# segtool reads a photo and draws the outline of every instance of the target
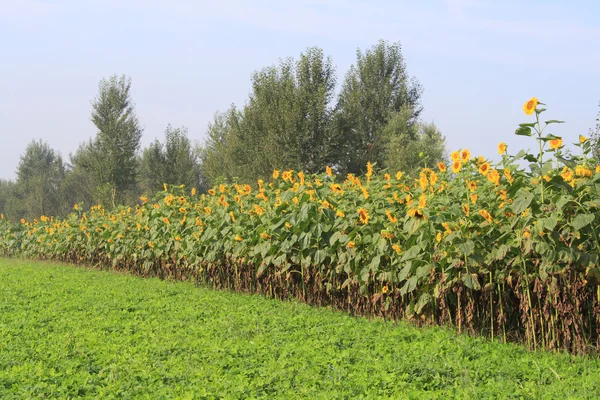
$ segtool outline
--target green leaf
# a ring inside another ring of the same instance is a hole
[[[460,250],[463,255],[468,256],[472,254],[473,254],[475,246],[473,241],[471,240],[467,240],[466,242],[459,244],[456,246],[458,250]]]
[[[417,286],[418,277],[414,276],[409,279],[406,282],[400,290],[401,295],[405,295],[415,290]]]
[[[467,288],[474,290],[479,290],[482,288],[481,287],[478,281],[478,278],[476,274],[470,274],[467,273],[463,274],[461,279]]]
[[[429,275],[430,271],[434,268],[434,265],[432,264],[427,264],[423,266],[417,268],[415,275],[418,278],[422,278],[428,275]]]
[[[520,214],[528,208],[532,201],[534,197],[533,193],[523,189],[519,191],[520,195],[516,198],[511,206],[512,211],[516,214]]]
[[[530,127],[524,126],[520,126],[515,132],[516,135],[525,136],[532,136],[531,129]]]
[[[416,314],[420,314],[424,308],[432,302],[432,296],[428,293],[423,293],[420,297],[418,302],[416,303],[415,308],[414,310]]]
[[[536,127],[534,126],[538,123],[537,122],[533,122],[531,123],[520,123],[519,126],[522,127],[531,127],[529,128]]]
[[[557,120],[549,120],[544,122],[546,123],[544,124],[548,125],[554,123],[565,123],[565,121]]]
[[[570,225],[576,230],[580,230],[584,227],[593,222],[595,218],[595,214],[579,214],[572,220]]]
[[[530,162],[535,163],[539,162],[538,161],[538,160],[534,155],[530,154],[525,154],[523,158]]]

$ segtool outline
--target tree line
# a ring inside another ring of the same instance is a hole
[[[315,47],[306,49],[297,60],[288,58],[252,73],[250,95],[242,107],[233,105],[227,110],[215,114],[207,129],[207,137],[203,144],[192,143],[185,127],[166,126],[163,142],[158,140],[141,149],[142,128],[131,97],[131,78],[116,75],[100,81],[97,97],[92,101],[91,120],[97,130],[96,136],[81,144],[67,161],[47,143],[41,140],[32,141],[21,156],[15,180],[0,180],[0,212],[13,220],[37,218],[41,215],[66,215],[77,202],[87,207],[96,204],[112,207],[137,204],[141,195],[151,196],[162,189],[164,184],[181,185],[203,191],[221,181],[255,182],[269,177],[274,170],[292,169],[309,173],[321,172],[330,165],[337,174],[362,173],[368,162],[393,171],[401,170],[410,175],[420,168],[434,165],[446,156],[445,139],[437,127],[420,119],[422,87],[416,79],[409,76],[400,44],[381,41],[365,51],[358,50],[353,64],[338,88],[336,70],[331,58],[325,56],[322,49]]]

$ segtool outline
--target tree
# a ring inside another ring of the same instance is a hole
[[[326,165],[334,160],[338,143],[331,122],[333,110],[332,102],[336,83],[335,70],[330,58],[325,58],[322,50],[315,47],[302,52],[298,61],[289,58],[281,60],[279,64],[263,68],[252,75],[252,90],[248,102],[240,113],[233,106],[228,112],[216,115],[208,130],[208,139],[202,150],[202,170],[213,184],[220,177],[231,179],[238,178],[245,181],[252,181],[269,176],[274,169],[290,168],[311,173],[323,170]]]
[[[401,171],[410,176],[416,176],[418,172],[421,168],[433,168],[438,162],[446,160],[446,151],[445,138],[434,123],[428,123],[420,122],[413,124],[407,124],[407,119],[410,118],[410,112],[405,110],[404,112],[396,113],[390,120],[382,132],[388,143],[386,153],[386,157],[383,166],[392,172]]]
[[[20,198],[17,194],[17,186],[15,182],[11,180],[0,179],[0,213],[4,215],[8,220],[16,221],[23,217],[24,215],[22,210]]]
[[[244,138],[240,131],[240,124],[242,115],[233,104],[227,112],[219,112],[215,113],[213,120],[209,125],[207,131],[207,139],[204,144],[196,149],[201,165],[201,170],[206,186],[214,186],[220,178],[231,181],[241,177],[243,179],[248,177],[249,181],[255,177],[254,173],[247,164],[245,169],[244,166],[246,149],[241,144]]]
[[[385,164],[386,153],[390,137],[382,132],[392,117],[403,110],[408,110],[409,116],[405,121],[407,128],[416,123],[421,111],[420,100],[422,89],[417,81],[409,77],[399,43],[388,44],[385,40],[363,53],[358,49],[356,66],[352,65],[346,76],[338,99],[336,119],[336,128],[342,137],[340,168],[345,172],[359,173],[364,171],[367,162],[375,162],[381,165]]]
[[[590,128],[590,137],[592,141],[593,153],[597,164],[600,165],[600,111],[599,111],[596,118],[596,125],[594,129]],[[600,108],[600,102],[599,105]]]
[[[146,148],[142,154],[140,177],[142,189],[146,194],[152,194],[162,189],[164,183],[171,185],[184,185],[190,188],[199,188],[201,184],[200,179],[200,170],[199,163],[187,134],[187,129],[184,127],[175,129],[168,125],[165,132],[165,141],[164,145],[157,140]]]
[[[15,212],[29,219],[37,218],[43,215],[60,215],[62,210],[61,188],[65,177],[66,169],[61,156],[57,153],[46,143],[41,141],[31,141],[21,156],[17,170],[16,189],[13,194],[19,199],[20,210]]]
[[[142,130],[138,121],[130,95],[131,80],[124,76],[118,77],[114,75],[107,80],[101,80],[99,84],[99,93],[92,103],[91,119],[97,128],[98,132],[95,139],[81,146],[78,155],[75,159],[76,165],[82,167],[91,174],[96,188],[95,198],[100,202],[114,206],[124,203],[128,191],[134,191],[137,175],[137,162],[136,153],[139,149]]]

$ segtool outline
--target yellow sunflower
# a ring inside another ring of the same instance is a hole
[[[531,99],[524,104],[523,109],[525,111],[526,115],[532,115],[534,112],[539,102],[537,98],[536,97],[532,97]]]
[[[549,141],[550,148],[553,149],[559,149],[559,148],[563,147],[563,143],[562,139],[558,138],[557,139],[553,139]]]
[[[498,154],[503,155],[501,154],[505,154],[507,149],[507,145],[503,142],[502,141],[499,145],[498,143]]]

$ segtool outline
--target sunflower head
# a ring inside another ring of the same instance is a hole
[[[457,160],[453,162],[452,167],[452,172],[456,174],[457,173],[459,172],[462,166],[460,161]]]
[[[440,172],[446,172],[447,169],[445,164],[442,162],[438,162],[438,164],[437,165]]]
[[[359,218],[360,223],[365,224],[367,224],[369,220],[370,217],[367,210],[363,208],[359,208],[358,210]]]
[[[539,103],[539,101],[536,97],[532,97],[531,99],[524,104],[523,109],[526,114],[527,115],[531,115],[534,113],[536,108]]]
[[[501,154],[505,154],[507,149],[507,145],[503,142],[502,141],[499,145],[498,143],[498,154],[503,155]]]
[[[559,149],[559,148],[563,147],[563,143],[562,139],[558,138],[557,139],[553,139],[549,141],[550,148],[553,149]]]
[[[487,175],[490,169],[490,164],[486,162],[479,166],[479,171],[483,176]]]

